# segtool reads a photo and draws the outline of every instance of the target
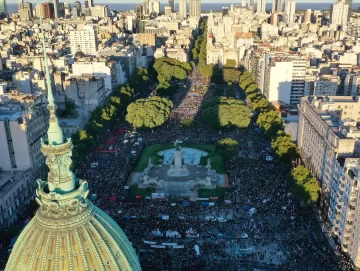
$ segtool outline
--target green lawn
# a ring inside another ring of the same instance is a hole
[[[134,171],[137,172],[141,172],[148,166],[149,157],[151,157],[153,165],[161,164],[162,157],[157,153],[162,150],[174,148],[174,144],[154,144],[147,147],[142,151],[140,158],[139,158]],[[181,144],[182,147],[187,147],[202,150],[208,152],[208,156],[201,158],[200,163],[202,165],[207,165],[207,159],[210,158],[212,168],[216,170],[220,174],[225,174],[226,170],[225,161],[223,157],[215,152],[215,145],[208,145],[186,144]]]

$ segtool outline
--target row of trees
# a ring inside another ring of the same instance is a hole
[[[159,83],[157,87],[158,94],[168,95],[173,94],[174,89],[169,81],[174,80],[182,80],[186,79],[188,75],[192,70],[191,64],[187,62],[183,63],[175,59],[163,57],[161,58],[157,58],[154,63],[153,68],[157,74],[157,78]]]
[[[300,165],[291,171],[292,186],[293,188],[294,193],[297,197],[302,199],[306,202],[315,202],[318,200],[319,194],[319,186],[317,181],[311,173],[306,167]]]
[[[140,94],[147,84],[149,79],[147,70],[139,67],[127,84],[121,86],[115,90],[103,105],[99,106],[92,112],[87,125],[86,125],[84,130],[79,131],[72,135],[72,141],[74,145],[73,152],[73,165],[77,164],[87,155],[92,151],[95,146],[95,140],[96,136],[102,133],[120,117],[125,111],[128,104],[132,102],[137,94]]]
[[[199,30],[199,34],[196,39],[194,48],[192,50],[193,60],[198,61],[198,67],[201,74],[205,77],[211,77],[213,73],[214,68],[213,64],[208,65],[206,64],[207,48],[207,20],[202,18],[200,22]]]
[[[257,124],[263,129],[266,136],[271,139],[271,147],[279,159],[283,162],[288,163],[299,158],[299,152],[290,135],[286,134],[284,130],[284,125],[280,115],[262,94],[248,71],[244,71],[240,76],[240,86],[246,93],[248,102],[257,116]],[[319,185],[309,170],[302,166],[299,166],[291,171],[291,177],[293,190],[296,195],[308,203],[309,200],[315,202],[318,198]]]

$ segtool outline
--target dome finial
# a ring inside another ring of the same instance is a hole
[[[56,106],[54,100],[52,89],[52,86],[50,76],[50,72],[48,63],[48,59],[46,50],[44,30],[42,20],[42,14],[40,11],[40,26],[42,34],[42,39],[44,59],[46,81],[47,85],[48,93],[48,109],[50,113],[50,118],[48,132],[47,130],[49,144],[60,144],[64,143],[63,132],[58,122],[58,120],[56,116]]]

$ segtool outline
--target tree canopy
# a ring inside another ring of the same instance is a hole
[[[155,96],[148,99],[139,99],[132,103],[127,107],[127,111],[126,120],[136,128],[148,128],[152,129],[161,125],[167,120],[171,113],[173,107],[173,103],[169,100],[165,98]]]
[[[186,79],[188,74],[191,72],[192,68],[191,64],[187,62],[183,63],[175,59],[163,57],[161,58],[157,58],[154,63],[153,67],[157,74],[157,78],[159,82],[157,89],[160,94],[169,95],[174,91],[174,89],[169,81],[176,79],[177,80],[182,80]]]
[[[296,146],[292,141],[291,136],[285,133],[285,132],[281,130],[277,132],[277,137],[273,139],[271,143],[271,147],[279,158],[280,159],[286,161],[292,161],[300,157]]]
[[[250,125],[251,110],[247,107],[246,107],[243,101],[232,98],[225,97],[221,96],[222,97],[216,97],[209,102],[205,103],[202,111],[202,115],[208,122],[212,127],[217,128],[229,128],[231,127],[246,128]]]
[[[226,139],[219,140],[216,142],[215,147],[216,152],[223,156],[226,160],[228,160],[232,158],[236,152],[237,148],[239,144],[238,141],[234,140],[230,138],[224,138]]]
[[[264,129],[266,135],[270,137],[274,137],[276,136],[278,131],[283,129],[284,128],[282,119],[279,115],[279,113],[273,110],[269,110],[271,111],[266,111],[259,114],[257,121],[257,123],[259,127]]]
[[[319,185],[317,181],[306,167],[302,166],[297,167],[291,171],[291,176],[293,189],[295,196],[296,196],[300,199],[304,200],[306,202],[316,202],[319,196]]]

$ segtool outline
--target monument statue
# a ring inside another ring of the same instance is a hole
[[[176,151],[180,151],[180,144],[178,140],[177,139],[174,143],[174,146]]]
[[[170,168],[167,173],[168,176],[174,177],[189,176],[190,174],[189,170],[186,167],[186,165],[183,165],[183,158],[182,154],[178,140],[176,140],[176,141],[174,144],[175,148],[174,159],[174,165],[171,165]]]

